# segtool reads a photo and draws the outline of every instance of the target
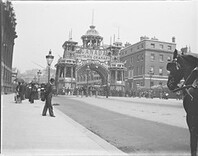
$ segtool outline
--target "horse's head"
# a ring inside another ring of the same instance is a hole
[[[190,75],[191,71],[195,68],[198,63],[198,58],[195,57],[190,55],[179,55],[176,49],[173,55],[173,60],[171,62],[167,64],[167,70],[171,73],[169,73],[167,85],[170,90],[174,90],[174,89],[178,88],[178,85],[182,79],[186,80],[189,75]]]

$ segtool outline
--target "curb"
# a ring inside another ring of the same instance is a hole
[[[55,108],[54,108],[56,112],[57,113],[68,122],[70,123],[77,128],[80,132],[84,133],[84,134],[95,142],[105,150],[111,154],[114,155],[121,155],[125,156],[129,155],[125,153],[115,147],[101,138],[90,131],[86,128],[81,125],[66,115],[59,110]]]

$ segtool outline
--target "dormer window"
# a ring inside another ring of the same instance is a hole
[[[151,43],[151,48],[155,48],[155,44],[153,43]]]
[[[171,50],[171,46],[169,44],[168,49],[169,50]]]

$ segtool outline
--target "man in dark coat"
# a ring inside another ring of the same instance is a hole
[[[17,95],[16,99],[17,97],[16,102],[17,102],[21,103],[23,98],[22,93],[22,86],[21,82],[18,82],[18,84],[16,88]]]
[[[49,113],[51,117],[55,117],[54,112],[53,114],[53,109],[51,101],[52,101],[52,96],[53,86],[55,81],[52,77],[49,82],[50,83],[47,83],[45,91],[45,95],[46,99],[44,108],[43,109],[42,116],[46,116],[47,110],[48,109],[49,109]]]
[[[30,89],[29,101],[31,104],[34,103],[35,95],[37,91],[37,89],[34,83],[32,81]]]

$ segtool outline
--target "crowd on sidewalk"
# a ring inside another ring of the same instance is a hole
[[[51,101],[52,101],[52,97],[54,85],[55,80],[52,77],[47,84],[41,84],[41,86],[36,86],[36,83],[32,82],[31,83],[27,85],[23,82],[18,82],[18,85],[16,87],[15,97],[14,98],[16,103],[22,103],[23,100],[28,99],[31,104],[33,104],[35,99],[42,99],[40,100],[45,101],[45,107],[44,105],[42,116],[46,116],[47,111],[49,108],[49,113],[51,117],[55,117],[54,112],[53,114],[53,109]]]

